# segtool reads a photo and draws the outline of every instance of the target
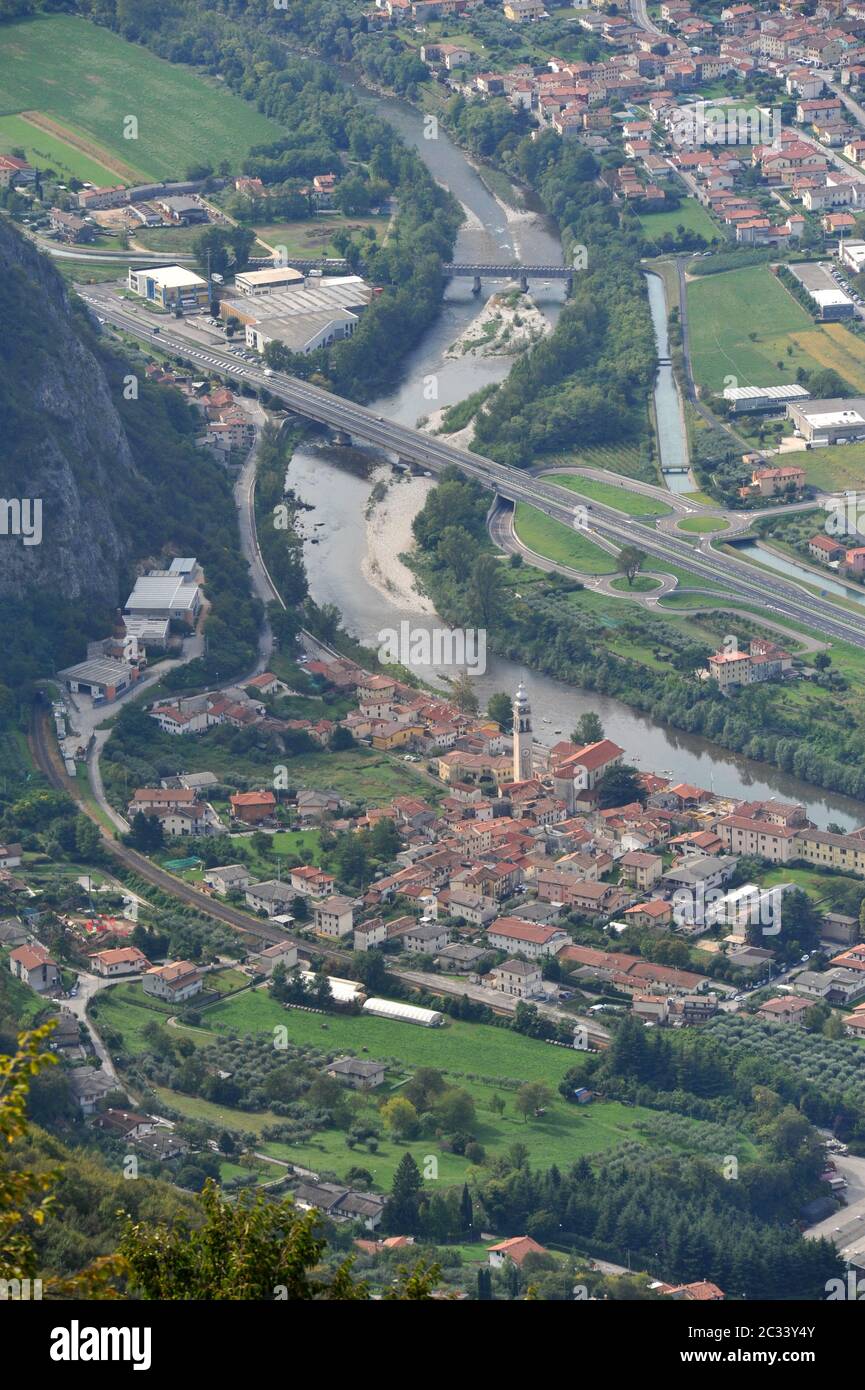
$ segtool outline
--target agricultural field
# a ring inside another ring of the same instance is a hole
[[[470,1072],[484,1078],[542,1081],[555,1089],[567,1070],[578,1062],[578,1054],[527,1038],[508,1029],[453,1020],[440,1029],[426,1029],[411,1024],[365,1016],[323,1016],[299,1010],[288,1010],[261,991],[252,991],[211,1006],[202,1014],[202,1022],[210,1031],[267,1034],[278,1024],[287,1027],[290,1042],[358,1052],[365,1046],[371,1058],[412,1067],[427,1065],[451,1072]]]
[[[0,153],[9,154],[14,149],[23,149],[25,157],[33,166],[42,169],[52,168],[64,182],[74,178],[99,185],[119,183],[116,171],[46,130],[42,129],[20,115],[0,115]]]
[[[798,341],[803,337],[822,334],[808,314],[774,277],[767,266],[761,265],[690,280],[688,287],[688,309],[692,363],[696,382],[714,392],[720,392],[733,376],[739,385],[774,385],[796,380],[796,369],[816,370],[821,363]]]
[[[797,369],[814,370],[833,368],[857,391],[865,391],[865,343],[841,324],[816,324],[764,264],[691,280],[687,286],[692,360],[695,378],[703,386],[715,392],[722,390],[728,377],[735,377],[739,385],[775,385],[795,380]]]
[[[556,563],[567,565],[585,574],[608,574],[616,572],[616,562],[614,557],[588,539],[586,535],[576,529],[572,530],[527,504],[518,502],[515,517],[515,532],[520,541],[533,551],[548,558]]]
[[[649,1118],[650,1112],[611,1101],[578,1108],[557,1097],[543,1117],[526,1123],[514,1110],[513,1091],[459,1081],[455,1083],[472,1094],[478,1118],[472,1129],[477,1140],[490,1155],[504,1153],[515,1143],[525,1144],[532,1166],[556,1164],[563,1168],[581,1158],[639,1138],[634,1129],[641,1118]],[[425,1155],[433,1153],[438,1162],[438,1179],[445,1183],[463,1182],[473,1166],[461,1155],[440,1151],[436,1143],[424,1138],[400,1144],[384,1133],[372,1154],[361,1145],[348,1150],[343,1132],[332,1129],[319,1131],[309,1141],[295,1144],[264,1142],[262,1152],[320,1171],[325,1168],[343,1178],[350,1168],[359,1165],[367,1169],[380,1189],[390,1188],[395,1171],[407,1149],[411,1152],[422,1169]],[[500,1117],[488,1108],[491,1099],[497,1094],[505,1101],[506,1109]]]
[[[822,367],[833,369],[857,391],[865,392],[865,341],[839,323],[827,323],[794,335],[794,341]]]
[[[548,481],[576,492],[581,496],[619,510],[633,516],[659,516],[667,513],[670,509],[661,499],[628,490],[627,488],[585,477],[568,474],[552,474],[546,476]]]
[[[419,1065],[438,1067],[453,1084],[472,1094],[477,1118],[472,1131],[489,1154],[502,1153],[518,1142],[527,1146],[531,1163],[567,1165],[579,1157],[615,1148],[624,1142],[710,1148],[718,1143],[717,1129],[682,1120],[676,1125],[640,1107],[600,1101],[583,1108],[569,1105],[556,1091],[564,1072],[580,1063],[582,1055],[518,1035],[507,1029],[450,1020],[442,1029],[429,1030],[402,1023],[366,1017],[314,1014],[281,1006],[260,990],[212,1005],[204,1011],[202,1029],[183,1030],[198,1042],[211,1042],[216,1032],[268,1036],[277,1025],[287,1028],[289,1042],[335,1053],[346,1051],[385,1061],[389,1069],[385,1085],[373,1095],[351,1097],[356,1121],[378,1123],[378,1102],[398,1094],[404,1081]],[[387,1188],[407,1147],[421,1165],[431,1146],[429,1138],[400,1144],[385,1132],[372,1150],[360,1143],[349,1149],[342,1129],[324,1129],[296,1143],[261,1140],[262,1153],[342,1178],[357,1164],[369,1170],[378,1188]],[[156,1086],[159,1101],[182,1114],[230,1130],[256,1133],[279,1120],[270,1112],[246,1112]],[[136,1014],[160,1017],[124,998],[132,986],[110,991],[115,1005],[100,1016],[124,1034],[129,1052],[141,1051]],[[515,1092],[524,1080],[544,1081],[554,1094],[545,1114],[527,1122],[515,1108]],[[435,1148],[440,1181],[463,1181],[471,1166],[463,1156]],[[497,1114],[498,1099],[505,1107]]]
[[[106,167],[91,180],[98,183],[143,181],[183,177],[189,165],[225,160],[236,167],[252,145],[276,140],[281,133],[280,126],[259,114],[253,106],[189,69],[169,63],[91,23],[69,15],[54,15],[4,25],[0,33],[0,116],[31,114],[44,124],[54,146],[54,159],[65,150],[67,163],[79,154]],[[138,131],[136,139],[124,138],[124,124],[129,116],[137,117]],[[34,143],[39,143],[43,132],[34,126]]]
[[[687,197],[676,210],[640,213],[638,219],[648,239],[656,240],[668,234],[675,234],[680,225],[686,230],[702,236],[709,242],[714,238],[722,238],[723,234],[715,222],[695,198]]]

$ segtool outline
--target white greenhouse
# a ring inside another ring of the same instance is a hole
[[[416,1024],[427,1027],[440,1026],[444,1023],[444,1015],[440,1012],[401,1002],[380,998],[368,998],[363,1006],[363,1012],[377,1016]]]
[[[331,996],[334,1001],[340,1003],[351,1003],[363,997],[362,985],[358,982],[332,976],[327,976],[328,982],[330,986]],[[301,971],[300,975],[306,985],[310,985],[314,983],[317,977],[312,971]]]

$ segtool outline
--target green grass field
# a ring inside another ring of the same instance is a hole
[[[475,1100],[477,1119],[472,1131],[489,1155],[506,1152],[515,1142],[526,1145],[532,1165],[544,1168],[554,1163],[565,1167],[583,1156],[595,1154],[640,1137],[635,1131],[637,1122],[650,1118],[650,1112],[615,1102],[597,1102],[581,1108],[557,1098],[541,1118],[526,1123],[515,1112],[512,1091],[499,1092],[506,1103],[506,1111],[499,1118],[488,1107],[495,1088],[468,1086]],[[262,1152],[320,1171],[325,1168],[343,1178],[351,1167],[361,1165],[371,1173],[377,1187],[387,1189],[402,1158],[408,1149],[422,1170],[427,1155],[434,1156],[438,1164],[438,1180],[448,1185],[463,1181],[472,1168],[463,1156],[440,1151],[435,1140],[421,1139],[402,1144],[383,1134],[374,1153],[368,1152],[363,1145],[348,1150],[342,1130],[322,1130],[307,1143],[291,1144],[268,1142],[263,1145]]]
[[[634,593],[650,592],[660,586],[660,580],[650,575],[638,574],[630,584],[626,576],[617,579],[612,582],[612,587],[618,590]]]
[[[669,233],[675,234],[679,226],[704,237],[708,243],[714,238],[721,238],[723,234],[718,226],[700,204],[693,197],[687,197],[676,210],[641,213],[638,219],[647,237],[656,240]]]
[[[53,168],[63,181],[73,178],[99,185],[118,183],[117,174],[96,159],[88,156],[47,131],[42,131],[18,115],[0,116],[0,153],[9,154],[14,149],[23,149],[25,157],[33,166],[42,169]]]
[[[299,755],[291,758],[288,764],[291,786],[330,789],[350,800],[371,803],[385,802],[397,795],[421,795],[428,799],[442,794],[414,766],[363,747],[339,752],[326,751]],[[189,742],[190,748],[184,751],[186,771],[210,770],[232,786],[237,775],[260,783],[263,774],[261,763],[238,756],[229,749],[211,742],[206,734]]]
[[[595,445],[573,450],[552,457],[548,466],[557,467],[589,466],[610,471],[624,476],[655,483],[660,481],[657,470],[645,451],[634,444],[613,444],[609,445]]]
[[[272,248],[279,246],[285,247],[288,255],[301,257],[336,256],[340,254],[333,244],[333,236],[339,231],[355,234],[370,226],[375,229],[379,243],[383,242],[389,221],[388,216],[344,217],[338,213],[319,214],[313,219],[257,226],[253,230],[265,246]]]
[[[130,239],[140,246],[152,251],[163,252],[172,255],[193,255],[195,243],[202,233],[202,229],[199,225],[187,227],[174,227],[134,228],[130,234]]]
[[[285,1008],[260,989],[212,1004],[203,1011],[203,1028],[182,1030],[199,1045],[225,1034],[267,1037],[278,1026],[286,1028],[289,1041],[333,1053],[348,1051],[384,1061],[389,1069],[384,1087],[369,1096],[353,1095],[350,1101],[358,1119],[376,1120],[379,1102],[398,1091],[405,1077],[421,1064],[441,1069],[452,1083],[471,1093],[477,1111],[473,1132],[488,1154],[504,1153],[514,1142],[525,1144],[532,1163],[567,1165],[579,1157],[612,1149],[627,1139],[652,1144],[653,1111],[602,1100],[584,1108],[571,1105],[558,1095],[558,1085],[567,1070],[579,1066],[585,1055],[530,1039],[506,1029],[449,1020],[443,1028],[431,1030],[366,1016],[319,1015]],[[327,1129],[298,1144],[262,1140],[262,1153],[343,1178],[354,1165],[368,1168],[379,1188],[387,1188],[407,1148],[422,1167],[430,1153],[438,1161],[438,1180],[449,1184],[463,1180],[471,1167],[464,1157],[440,1151],[435,1140],[421,1139],[403,1145],[384,1132],[374,1153],[361,1144],[349,1149],[343,1130]],[[123,1034],[126,1050],[135,1056],[147,1048],[141,1031],[149,1020],[166,1023],[170,1005],[155,1010],[142,1007],[140,985],[128,984],[112,988],[100,997],[99,1022]],[[247,1131],[257,1135],[279,1120],[272,1112],[245,1112],[156,1086],[159,1101],[179,1113],[233,1131]],[[554,1094],[545,1115],[526,1122],[515,1110],[515,1088],[525,1080],[544,1081]],[[497,1096],[505,1103],[500,1116],[492,1107]]]
[[[187,68],[171,64],[91,23],[67,14],[5,24],[0,32],[0,115],[37,112],[58,124],[51,134],[52,140],[70,146],[67,163],[75,152],[108,164],[115,182],[180,177],[195,163],[219,163],[223,158],[236,167],[252,145],[274,141],[281,133],[280,127],[258,113],[253,106]],[[138,139],[124,139],[124,124],[131,115],[138,121]],[[93,176],[93,182],[110,183],[111,179],[104,171]],[[43,132],[36,130],[32,139],[38,146]]]
[[[814,328],[813,320],[783,287],[766,266],[755,266],[692,280],[688,285],[688,306],[693,372],[698,383],[716,392],[724,389],[726,377],[734,377],[739,385],[774,385],[796,380],[797,367],[813,370],[820,364],[791,340],[790,334]]]
[[[139,1055],[149,1049],[144,1034],[147,1023],[155,1022],[163,1026],[175,1010],[170,1005],[159,1000],[145,997],[140,982],[127,982],[100,992],[97,997],[96,1011],[92,1018],[98,1030],[113,1029],[122,1034],[126,1050],[132,1055]],[[204,1042],[209,1041],[208,1037],[202,1036],[192,1041]]]
[[[627,488],[585,477],[566,474],[557,474],[546,477],[548,481],[569,489],[589,499],[614,508],[633,516],[658,516],[669,512],[670,508],[661,499],[628,490]]]
[[[202,1024],[211,1030],[268,1035],[277,1024],[287,1028],[289,1040],[329,1049],[347,1048],[358,1052],[366,1045],[372,1058],[395,1060],[410,1067],[428,1065],[452,1072],[470,1072],[479,1077],[544,1081],[554,1089],[568,1069],[578,1061],[578,1054],[530,1039],[503,1028],[451,1020],[441,1029],[429,1029],[406,1023],[365,1016],[331,1016],[325,1021],[318,1015],[284,1008],[259,989],[213,1005],[202,1013]]]
[[[515,532],[521,542],[531,550],[557,563],[566,565],[586,574],[601,574],[616,573],[616,560],[576,529],[572,530],[525,503],[517,503],[515,518]]]
[[[865,491],[865,444],[854,443],[817,449],[792,451],[783,455],[780,461],[785,464],[796,464],[805,468],[808,483],[816,488],[829,491],[846,490]]]
[[[685,532],[703,534],[726,530],[727,524],[721,517],[703,516],[694,516],[685,518],[678,522],[678,529]]]

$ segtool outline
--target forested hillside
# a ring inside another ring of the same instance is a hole
[[[129,361],[106,343],[81,303],[70,295],[55,268],[4,219],[0,219],[0,318],[16,327],[0,340],[0,495],[7,499],[42,500],[42,543],[25,545],[19,536],[0,537],[0,645],[3,651],[2,684],[26,701],[29,682],[83,656],[86,638],[105,633],[118,607],[125,601],[137,561],[169,552],[197,555],[204,567],[213,614],[209,621],[209,664],[227,675],[250,661],[258,618],[249,593],[247,568],[240,555],[230,481],[222,468],[194,444],[195,417],[178,392],[147,384],[142,357]]]

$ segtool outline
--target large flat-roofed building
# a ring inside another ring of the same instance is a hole
[[[865,267],[865,240],[850,239],[848,240],[839,240],[838,247],[838,255],[841,262],[856,274],[860,273]]]
[[[808,443],[833,444],[840,440],[865,438],[865,397],[816,400],[804,405],[793,403],[787,404],[787,415],[793,421],[794,427]]]
[[[803,386],[796,384],[761,387],[728,387],[723,392],[723,398],[730,403],[731,411],[736,414],[776,410],[782,411],[789,401],[802,401],[810,398],[810,392]]]
[[[339,276],[307,281],[303,287],[272,290],[269,294],[221,299],[220,316],[228,321],[233,318],[244,324],[260,324],[270,320],[308,314],[319,314],[342,310],[357,313],[367,307],[372,297],[372,289],[358,276]]]
[[[100,699],[111,700],[135,683],[139,675],[138,668],[124,662],[105,657],[98,659],[85,661],[59,671],[58,675],[71,693],[85,693]]]
[[[193,625],[201,606],[201,598],[198,586],[183,581],[182,577],[174,575],[150,576],[138,577],[125,606],[124,612],[134,617],[155,618],[165,620],[175,619]]]
[[[169,196],[158,199],[157,206],[167,220],[177,225],[187,225],[205,223],[209,220],[207,209],[193,197],[181,196]]]
[[[304,287],[304,273],[289,266],[283,266],[243,272],[235,276],[235,288],[248,295],[270,294],[278,290],[293,287]]]
[[[345,310],[335,310],[324,313],[305,314],[283,318],[269,319],[260,324],[247,324],[245,330],[246,345],[262,353],[270,342],[279,342],[289,351],[307,355],[316,350],[352,336],[359,317]]]
[[[832,321],[847,317],[852,317],[855,312],[855,307],[852,299],[839,289],[826,289],[808,290],[811,297],[819,308],[820,318],[825,321]]]
[[[202,277],[176,264],[157,267],[150,266],[137,269],[131,266],[128,273],[128,287],[130,291],[167,309],[178,307],[185,309],[205,308],[209,302],[207,283]]]

